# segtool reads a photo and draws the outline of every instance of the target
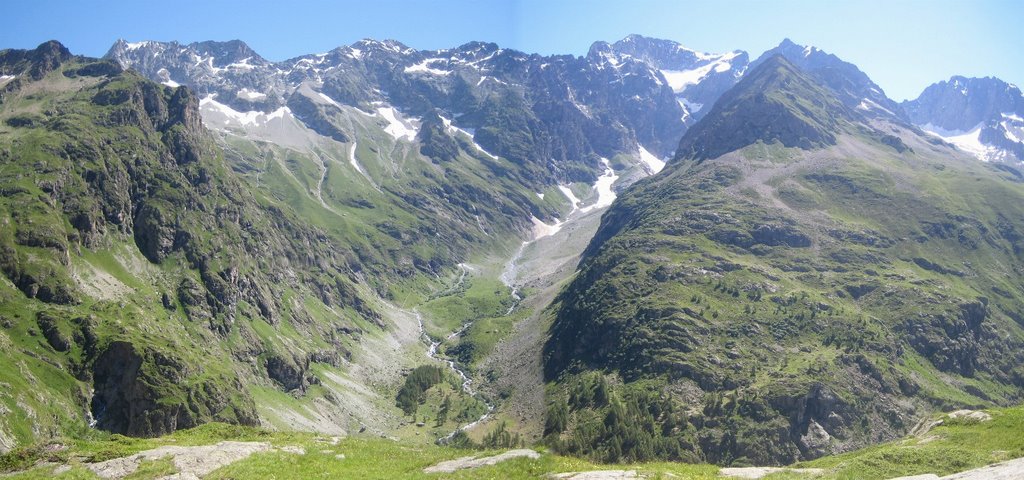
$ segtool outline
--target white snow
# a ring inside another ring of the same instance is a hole
[[[157,71],[157,75],[161,80],[161,84],[171,87],[175,88],[180,86],[179,83],[170,78],[170,73],[166,68],[162,68]]]
[[[126,42],[126,46],[127,50],[132,51],[148,46],[151,43],[148,41],[141,41],[143,42],[127,43]]]
[[[394,108],[390,107],[381,107],[377,108],[377,113],[388,122],[388,126],[384,130],[390,135],[399,140],[404,139],[410,141],[414,140],[418,132],[417,127],[410,121],[400,119],[400,114]]]
[[[340,104],[333,99],[327,95],[321,92],[317,92],[319,97],[328,103],[340,109],[342,108]]]
[[[684,91],[687,87],[698,83],[710,73],[712,67],[710,64],[691,70],[661,70],[661,72],[674,92],[678,93]]]
[[[643,146],[638,144],[639,153],[641,162],[643,163],[648,171],[652,175],[658,173],[664,168],[666,162],[648,151]]]
[[[1006,159],[1008,152],[1001,149],[983,144],[979,138],[980,133],[985,123],[980,123],[968,131],[948,131],[930,124],[921,126],[922,130],[937,136],[954,145],[959,149],[976,157],[981,160],[986,162],[993,161],[1001,161]]]
[[[353,58],[357,59],[361,59],[362,57],[362,50],[355,48],[349,47],[349,53]]]
[[[443,116],[439,116],[446,128],[446,131],[451,135],[462,134],[467,136],[472,143],[475,149],[494,160],[499,160],[498,156],[494,155],[487,151],[473,140],[474,133],[473,129],[465,129],[454,126],[451,120]]]
[[[941,127],[936,126],[930,123],[920,126],[925,132],[931,133],[939,137],[944,139],[948,137],[952,137],[962,135],[967,132],[956,130],[946,130]]]
[[[543,200],[545,196],[545,194],[543,193],[539,193],[539,192],[535,194],[537,195],[539,199]]]
[[[692,50],[681,45],[677,45],[677,50],[692,53],[698,60],[709,60],[713,59],[718,56],[718,55]]]
[[[359,163],[357,159],[355,154],[357,146],[357,142],[353,142],[349,150],[349,159],[350,163],[359,173],[368,178],[369,178],[368,174],[362,167]]]
[[[268,121],[277,118],[284,118],[285,115],[290,113],[290,110],[286,107],[282,107],[266,115],[266,120]]]
[[[246,88],[243,88],[236,93],[236,97],[246,100],[259,100],[267,98],[267,94],[260,92],[252,91]]]
[[[732,68],[731,61],[740,54],[736,52],[731,52],[725,54],[703,58],[701,59],[709,62],[693,69],[685,70],[661,70],[662,74],[675,93],[681,93],[691,85],[697,84],[713,72],[722,73],[728,71]]]
[[[615,201],[616,195],[612,187],[616,180],[619,178],[611,167],[607,158],[601,158],[601,161],[605,168],[604,174],[599,177],[594,184],[594,188],[597,192],[598,198],[595,203],[586,207],[580,208],[581,212],[585,213],[591,210],[602,208],[609,206]]]
[[[562,227],[564,223],[556,218],[555,221],[552,225],[545,224],[545,223],[532,215],[531,219],[534,225],[533,230],[533,240],[556,234]]]
[[[572,207],[572,209],[569,215],[570,215],[578,209],[581,200],[577,198],[569,187],[565,185],[558,185],[557,189],[558,188],[569,201]]]
[[[270,113],[266,113],[258,111],[239,112],[226,105],[217,102],[214,98],[217,94],[212,94],[200,100],[200,108],[204,114],[204,120],[208,123],[220,123],[226,126],[232,125],[239,126],[262,126],[275,119],[284,118],[291,115],[290,109],[286,107],[282,107]]]
[[[677,99],[682,106],[692,115],[700,111],[705,105],[700,103],[691,102],[685,98],[680,96]]]
[[[238,62],[232,63],[225,66],[224,69],[249,70],[255,69],[255,66],[248,63],[252,57],[248,57]]]
[[[437,62],[445,61],[445,59],[437,58],[430,58],[432,59],[427,59],[419,63],[405,68],[404,73],[427,73],[437,75],[446,75],[451,73],[451,71],[438,69],[430,67],[430,64]]]
[[[14,79],[16,77],[12,75],[0,75],[0,85],[6,84],[8,82]]]
[[[875,110],[879,110],[890,114],[895,115],[892,111],[865,97],[857,106],[856,108],[862,110],[868,111]]]
[[[1024,120],[1019,115],[1011,113],[1012,114],[1002,113],[1003,120],[1001,125],[1005,131],[1004,133],[1006,138],[1014,142],[1024,142]]]

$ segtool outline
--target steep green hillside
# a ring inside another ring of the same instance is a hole
[[[839,452],[899,437],[930,411],[968,405],[1006,404],[1020,400],[1024,391],[1024,321],[1020,270],[1024,225],[1024,190],[1016,170],[980,163],[921,137],[895,120],[866,120],[839,104],[831,93],[778,56],[749,74],[682,140],[680,156],[660,174],[627,190],[606,215],[575,280],[561,295],[545,354],[549,390],[548,441],[558,449],[599,459],[690,458],[725,464],[778,464]],[[758,122],[765,117],[780,119],[768,126]]]
[[[253,193],[228,165],[200,121],[197,98],[187,89],[159,86],[110,62],[73,57],[62,45],[52,41],[33,51],[0,51],[0,72],[18,77],[4,86],[0,108],[0,312],[0,381],[7,385],[0,397],[5,414],[0,426],[3,447],[71,431],[83,431],[91,418],[100,429],[135,435],[160,434],[214,420],[254,425],[258,420],[252,392],[276,391],[282,397],[315,394],[321,381],[316,372],[343,367],[364,336],[380,336],[387,325],[360,276],[371,260],[345,237],[298,216],[296,209]]]

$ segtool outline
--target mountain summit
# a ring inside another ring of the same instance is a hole
[[[897,103],[887,97],[881,88],[856,66],[816,47],[797,44],[787,38],[776,47],[765,52],[757,59],[751,63],[751,69],[776,55],[782,55],[793,64],[835,92],[836,96],[849,108],[855,108],[878,115],[894,116],[904,121],[908,120]]]
[[[704,119],[684,134],[675,158],[709,159],[760,141],[767,144],[778,142],[787,147],[808,148],[835,144],[836,134],[844,130],[852,119],[854,113],[847,108],[826,88],[819,85],[796,67],[783,55],[777,54],[758,63],[740,82],[721,97]]]

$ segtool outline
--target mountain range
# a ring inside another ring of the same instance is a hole
[[[903,436],[932,410],[1019,403],[1024,392],[1024,334],[1020,258],[1024,240],[1024,94],[998,78],[955,78],[929,86],[917,99],[896,103],[858,67],[817,48],[785,41],[751,61],[748,52],[703,53],[666,40],[631,35],[615,43],[595,42],[585,56],[529,54],[478,41],[443,50],[416,50],[394,40],[364,40],[323,53],[270,62],[241,42],[117,42],[101,60],[76,56],[55,41],[31,50],[0,50],[0,244],[0,381],[12,387],[1,397],[0,446],[5,449],[60,435],[88,435],[94,430],[149,437],[213,421],[340,434],[360,433],[501,447],[542,440],[556,451],[609,462],[666,459],[725,464],[782,464],[850,450]]]

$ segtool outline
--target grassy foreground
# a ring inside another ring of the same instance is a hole
[[[611,469],[635,470],[648,478],[708,479],[717,477],[719,467],[666,462],[626,465],[602,465],[575,458],[554,455],[539,447],[540,459],[516,459],[490,466],[447,474],[425,474],[422,469],[443,461],[468,456],[484,456],[500,452],[465,450],[429,445],[416,445],[379,438],[353,437],[334,442],[329,438],[307,433],[277,432],[219,424],[208,425],[155,439],[137,439],[114,435],[85,440],[69,440],[30,447],[0,456],[0,473],[15,479],[55,478],[72,479],[98,478],[84,464],[118,458],[165,445],[191,446],[213,444],[224,440],[267,442],[276,447],[301,447],[305,454],[276,450],[256,454],[215,471],[205,478],[220,479],[264,478],[381,478],[493,478],[512,479],[541,478],[553,473]],[[881,479],[927,473],[943,475],[971,469],[1000,461],[1024,456],[1024,407],[987,410],[993,420],[982,422],[941,417],[942,424],[916,436],[866,449],[794,465],[825,469],[820,477],[789,473],[774,474],[765,478]],[[177,472],[170,459],[144,462],[128,479],[160,478]],[[56,468],[68,464],[70,469],[55,475]]]

